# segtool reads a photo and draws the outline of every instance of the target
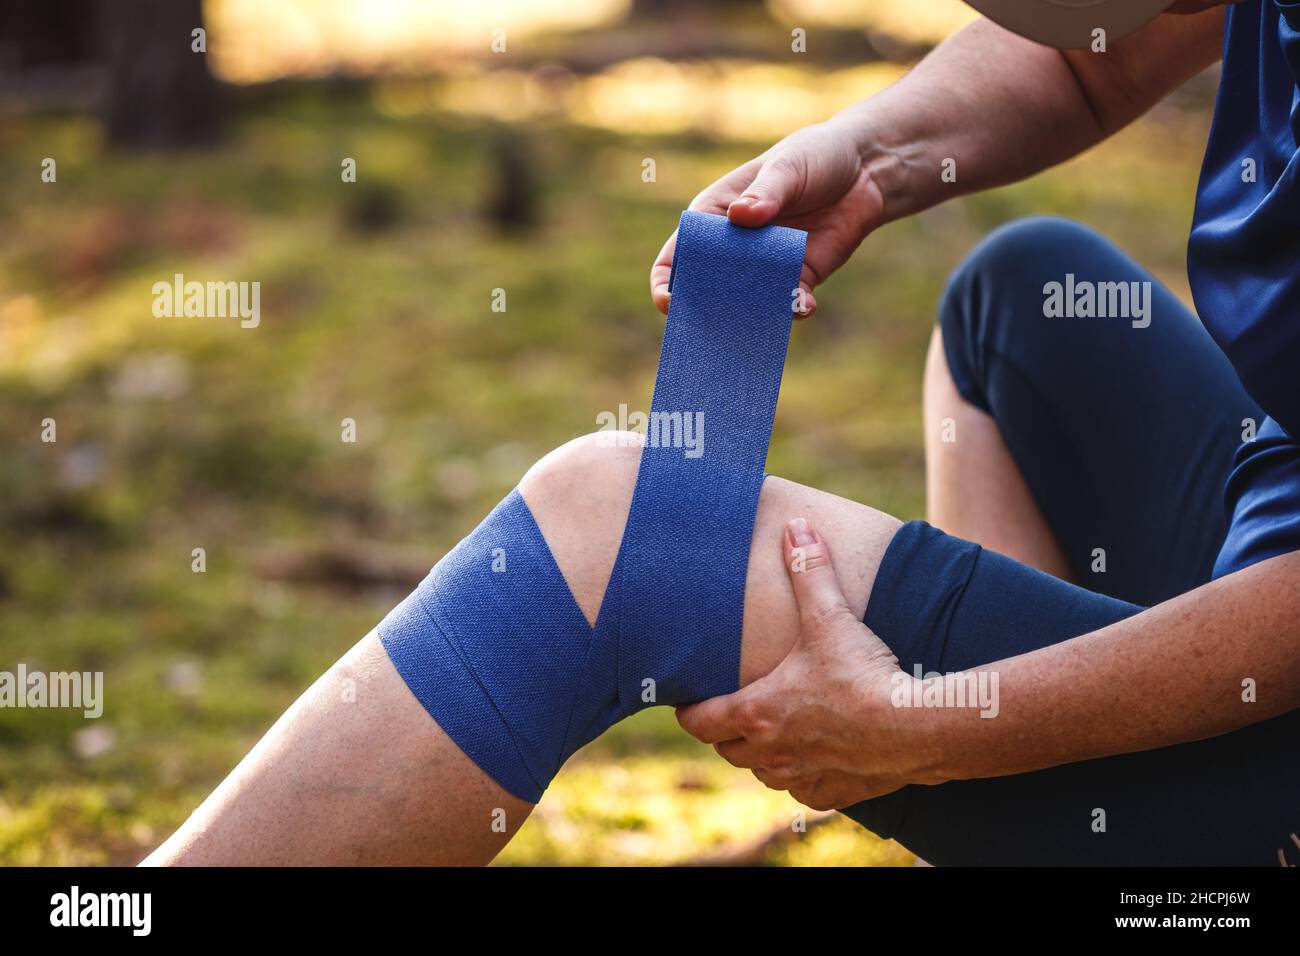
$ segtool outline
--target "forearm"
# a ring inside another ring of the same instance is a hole
[[[1214,736],[1300,708],[1300,552],[1265,561],[1093,633],[986,667],[998,675],[998,714],[991,720],[968,708],[916,710],[902,715],[920,739],[938,742],[926,758],[936,762],[915,776],[928,782],[1014,774],[1088,759],[1155,748]]]
[[[849,127],[862,150],[866,168],[884,198],[886,220],[898,219],[951,197],[1016,181],[1072,157],[1120,129],[1218,57],[1223,23],[1221,10],[1195,16],[1163,16],[1133,35],[1113,43],[1107,53],[1055,50],[1017,36],[986,20],[977,21],[942,44],[895,86],[835,116],[829,123]],[[953,160],[952,176],[943,177],[945,160]]]

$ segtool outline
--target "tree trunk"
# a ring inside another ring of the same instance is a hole
[[[15,74],[50,67],[81,67],[94,60],[97,53],[95,12],[93,0],[7,0],[0,8],[0,74]]]
[[[192,31],[203,26],[201,0],[105,0],[100,7],[106,41],[107,86],[102,107],[108,143],[121,148],[178,148],[204,146],[215,142],[220,135],[217,85],[209,72],[206,52],[194,52]]]

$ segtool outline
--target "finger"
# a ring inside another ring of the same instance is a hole
[[[806,319],[812,316],[817,308],[816,300],[807,281],[801,281],[798,289],[798,293],[794,298],[793,312],[796,321]]]
[[[678,709],[676,713],[679,724],[692,736],[705,743],[712,744],[738,739],[745,736],[740,715],[740,711],[747,692],[743,690],[732,694],[716,697]]]
[[[769,789],[781,791],[788,791],[802,784],[807,786],[805,778],[765,768],[757,768],[752,771],[754,776]]]
[[[799,803],[812,810],[819,812],[823,812],[850,805],[859,801],[848,800],[838,803],[836,797],[828,792],[819,780],[810,784],[800,784],[789,788],[790,795]]]
[[[743,739],[734,739],[720,742],[715,745],[715,750],[732,766],[743,769],[753,769],[766,767],[765,755],[763,749],[751,741]]]
[[[650,285],[652,300],[661,313],[667,314],[670,301],[669,285],[678,231],[674,230],[658,254],[650,272]]]
[[[753,228],[768,225],[798,193],[805,178],[805,171],[796,154],[781,152],[765,161],[752,181],[740,196],[730,203],[727,209],[728,218],[737,225]]]
[[[785,533],[786,562],[799,609],[801,621],[801,639],[805,641],[815,640],[830,630],[843,619],[859,625],[844,596],[833,566],[828,546],[814,527],[804,517],[796,517],[789,522]]]
[[[794,785],[789,788],[791,796],[800,803],[814,810],[820,811],[839,810],[879,795],[866,781],[846,777],[841,779],[833,775],[823,775],[819,777],[809,778]]]
[[[687,208],[692,211],[719,214],[725,213],[729,201],[750,178],[755,164],[751,162],[737,168],[694,197]],[[672,296],[669,290],[678,232],[674,230],[658,254],[650,272],[650,283],[652,300],[661,313],[667,314]]]

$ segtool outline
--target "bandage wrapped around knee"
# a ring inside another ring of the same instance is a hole
[[[512,491],[379,626],[380,637],[400,675],[438,724],[477,765],[511,794],[535,803],[566,759],[621,718],[648,706],[685,704],[738,689],[745,584],[750,544],[804,253],[805,233],[782,227],[740,229],[719,216],[688,212],[681,216],[671,286],[672,296],[651,408],[652,424],[687,419],[700,424],[689,447],[663,437],[681,432],[663,427],[644,446],[626,528],[595,626],[587,624],[520,492]]]

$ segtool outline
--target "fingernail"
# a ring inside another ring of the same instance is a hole
[[[807,520],[802,517],[796,517],[789,522],[789,529],[793,545],[797,547],[805,547],[811,545],[815,542],[815,536]]]
[[[736,204],[751,206],[760,201],[758,197],[747,195],[742,195],[733,201],[732,205],[738,205]]]
[[[669,295],[669,288],[667,284],[661,284],[655,288],[654,292],[655,296],[665,296]]]

